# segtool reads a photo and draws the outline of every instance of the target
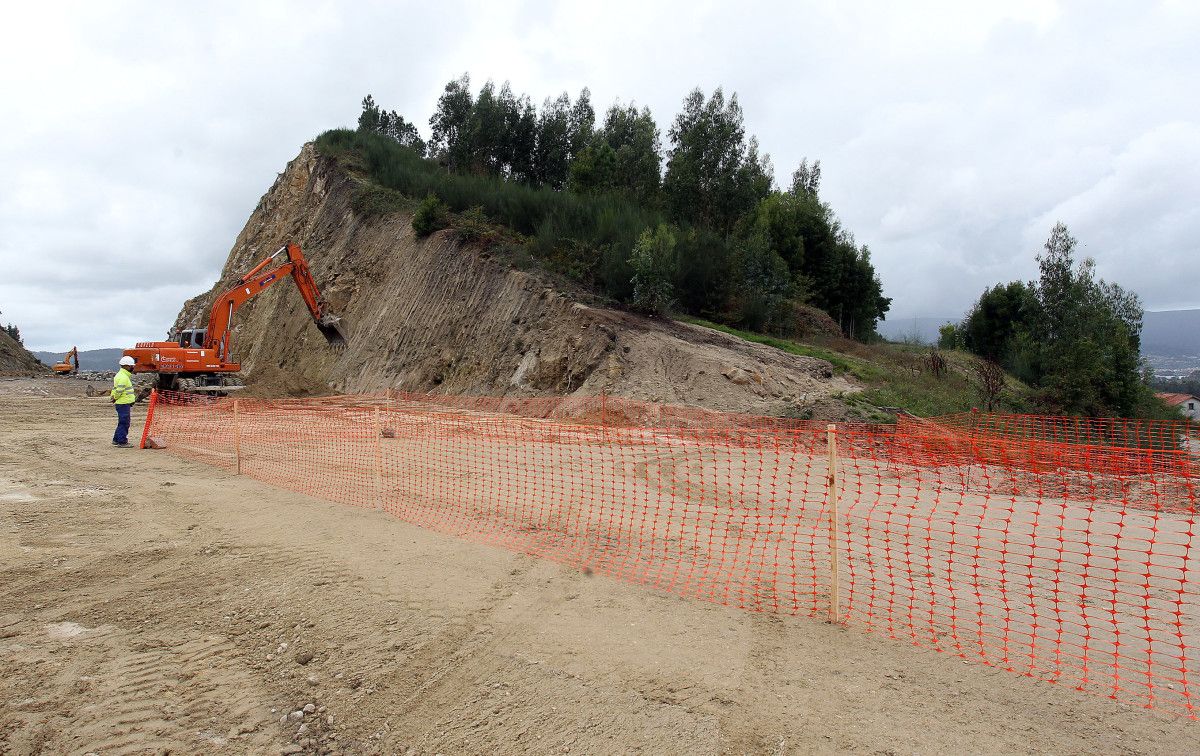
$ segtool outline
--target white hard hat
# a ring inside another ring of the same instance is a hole
[[[123,356],[119,361],[120,366],[135,366],[135,358],[128,356]]]

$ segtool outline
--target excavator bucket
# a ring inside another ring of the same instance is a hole
[[[337,348],[346,346],[347,338],[339,317],[329,315],[325,315],[316,322],[317,327],[327,340],[329,344]]]

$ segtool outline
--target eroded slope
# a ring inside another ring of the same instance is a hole
[[[415,237],[405,212],[365,221],[350,209],[357,180],[331,159],[320,156],[307,144],[260,202],[237,239],[216,287],[186,304],[176,324],[182,328],[203,323],[213,294],[230,287],[239,274],[286,242],[297,241],[304,248],[320,288],[349,326],[350,342],[343,351],[332,351],[311,323],[299,295],[289,286],[277,286],[242,309],[235,330],[235,349],[253,392],[263,394],[378,391],[385,389],[503,395],[601,394],[696,405],[721,410],[779,414],[798,409],[850,387],[833,376],[828,362],[793,355],[694,326],[585,305],[555,288],[536,273],[522,272],[460,241],[454,231],[442,231],[422,240]]]

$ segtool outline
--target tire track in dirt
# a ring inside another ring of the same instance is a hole
[[[963,665],[960,660],[804,619],[773,619],[674,598],[497,549],[448,538],[392,520],[328,505],[152,452],[121,457],[107,447],[112,411],[83,404],[26,406],[0,397],[0,413],[13,423],[0,429],[0,480],[22,481],[35,501],[0,501],[0,753],[131,753],[158,747],[185,753],[278,753],[281,748],[349,753],[552,753],[848,751],[947,752],[1190,752],[1195,726]],[[98,451],[76,437],[47,442],[40,457],[16,453],[31,434],[49,438],[68,422],[106,445]],[[647,470],[669,487],[711,478],[711,468]],[[81,476],[106,493],[80,493],[51,482]],[[21,550],[11,523],[38,537]]]
[[[229,741],[229,722],[234,736],[250,734],[250,738],[240,738],[241,747],[268,748],[273,740],[268,733],[253,733],[266,723],[254,720],[253,709],[261,709],[259,688],[238,662],[233,646],[220,636],[193,637],[177,645],[146,648],[138,640],[138,634],[115,630],[100,638],[82,637],[83,642],[105,646],[103,653],[107,660],[96,675],[89,697],[101,703],[84,706],[72,713],[72,730],[89,740],[85,750],[103,754],[142,753],[149,749],[173,749],[188,752],[223,746]],[[221,685],[204,680],[209,677],[221,677]]]
[[[23,621],[7,622],[4,635],[14,643],[0,658],[0,674],[7,679],[6,699],[23,701],[21,721],[9,723],[0,737],[0,750],[19,752],[43,747],[64,752],[118,754],[171,749],[186,752],[221,750],[233,737],[239,749],[265,750],[278,741],[263,715],[263,702],[268,699],[227,638],[184,623],[167,607],[192,598],[199,587],[230,582],[189,569],[202,551],[184,546],[152,545],[112,554],[112,515],[103,507],[75,507],[70,521],[42,504],[39,496],[22,509],[17,533],[28,557],[0,572],[5,587],[0,596],[0,608],[22,611]],[[69,659],[67,672],[47,676],[44,660]],[[42,538],[40,534],[63,529],[64,524],[74,530],[70,542]],[[56,569],[62,556],[82,552],[89,556],[72,559],[73,569]],[[54,488],[53,484],[30,481],[34,489]]]
[[[468,659],[482,647],[496,640],[489,620],[499,607],[512,597],[518,587],[539,561],[534,557],[522,554],[517,556],[514,566],[507,577],[492,586],[481,607],[474,612],[469,622],[452,623],[434,638],[413,648],[406,661],[395,672],[388,684],[412,691],[400,706],[406,710],[437,686],[445,676]]]

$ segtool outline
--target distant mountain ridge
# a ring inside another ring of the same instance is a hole
[[[1170,356],[1200,355],[1200,309],[1145,312],[1143,320],[1142,353]],[[878,329],[882,336],[892,341],[917,340],[927,343],[936,343],[939,328],[946,323],[958,323],[963,316],[919,317],[899,318],[881,322]]]
[[[91,370],[106,371],[115,370],[118,362],[124,350],[120,348],[104,348],[106,349],[81,350],[79,354],[81,370]],[[36,351],[32,353],[45,365],[52,366],[63,359],[65,352]]]
[[[1142,354],[1157,354],[1167,356],[1200,356],[1200,309],[1146,312],[1143,319]]]

